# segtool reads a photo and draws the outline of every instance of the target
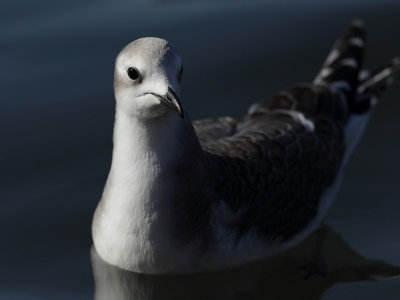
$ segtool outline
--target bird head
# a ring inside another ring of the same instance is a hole
[[[184,116],[181,104],[178,96],[181,77],[183,69],[182,60],[176,50],[165,40],[159,38],[145,37],[134,41],[127,45],[119,54],[115,62],[114,85],[115,95],[117,103],[117,109],[121,109],[133,116],[143,120],[156,118],[171,112],[176,113],[182,118]]]

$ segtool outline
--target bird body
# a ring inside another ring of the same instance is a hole
[[[270,256],[295,245],[316,229],[332,202],[339,186],[345,164],[363,132],[376,101],[391,81],[391,75],[400,63],[396,60],[372,73],[361,72],[364,37],[363,27],[360,21],[355,21],[334,46],[320,73],[311,84],[298,85],[253,105],[245,116],[238,118],[224,117],[191,122],[178,97],[182,63],[177,51],[163,39],[147,38],[136,40],[123,49],[117,58],[114,84],[117,103],[114,131],[114,144],[112,164],[102,198],[95,212],[92,229],[95,248],[104,260],[125,269],[146,273],[166,273],[193,272],[226,268]]]

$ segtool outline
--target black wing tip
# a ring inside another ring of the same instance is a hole
[[[382,85],[382,82],[389,86],[393,79],[394,73],[400,69],[400,57],[395,57],[388,63],[382,66],[371,72],[364,70],[360,74],[360,83],[359,88],[361,93],[370,89],[374,89],[378,85]]]
[[[354,92],[357,86],[359,73],[362,68],[364,52],[365,38],[364,22],[360,18],[355,18],[336,41],[324,63],[322,69],[314,80],[314,83],[323,83],[327,85],[333,85],[337,82],[341,83],[345,82],[350,88],[342,90],[346,95],[349,101],[354,97]]]
[[[357,114],[362,114],[368,111],[374,107],[383,94],[394,81],[394,73],[400,69],[400,57],[396,57],[391,60],[391,62],[371,72],[364,70],[363,71],[365,74],[365,78],[360,77],[360,84],[358,88],[358,97],[354,103],[350,107],[351,112]]]

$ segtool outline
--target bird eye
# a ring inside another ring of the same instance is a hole
[[[182,80],[183,66],[182,66],[178,74],[178,78],[177,76],[178,79],[178,83],[179,82]]]
[[[136,81],[136,80],[140,79],[141,76],[138,70],[135,68],[130,67],[129,69],[128,67],[127,73],[128,75],[131,79]]]

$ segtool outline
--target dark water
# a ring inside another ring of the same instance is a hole
[[[144,36],[158,36],[168,39],[180,50],[185,62],[182,96],[185,107],[193,119],[221,115],[240,115],[253,102],[297,82],[312,80],[334,39],[353,17],[358,16],[366,21],[368,30],[367,67],[374,67],[400,54],[400,3],[396,1],[283,1],[279,3],[255,1],[86,1],[4,1],[0,2],[0,161],[1,171],[0,202],[0,299],[91,299],[95,290],[97,299],[293,299],[400,299],[400,293],[400,211],[400,137],[400,77],[374,112],[365,135],[348,166],[340,193],[326,220],[329,227],[323,253],[328,265],[328,276],[305,279],[303,267],[310,256],[314,236],[285,255],[256,264],[212,274],[174,277],[134,275],[108,266],[94,256],[92,260],[97,283],[95,288],[90,257],[90,225],[93,211],[101,194],[111,160],[114,103],[112,85],[114,60],[119,50],[131,40]]]

